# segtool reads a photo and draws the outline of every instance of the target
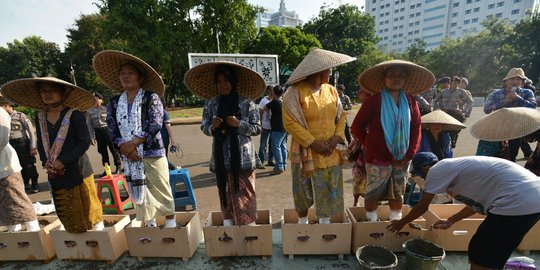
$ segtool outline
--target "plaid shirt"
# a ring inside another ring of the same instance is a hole
[[[442,90],[435,100],[434,109],[440,109],[446,111],[455,111],[460,110],[464,112],[473,105],[473,100],[472,96],[468,95],[464,89],[458,88],[455,90],[451,90],[448,88]]]
[[[508,103],[505,102],[505,98],[509,92],[504,89],[496,89],[488,95],[484,108],[484,111],[487,115],[493,111],[500,109],[504,107],[523,107],[536,108],[537,104],[536,103],[535,95],[530,89],[522,88],[518,88],[516,91],[517,97],[512,102]]]

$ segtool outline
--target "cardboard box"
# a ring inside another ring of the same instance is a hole
[[[40,229],[40,231],[30,232],[25,231],[14,233],[0,232],[0,261],[41,260],[47,262],[53,259],[56,255],[56,253],[50,233],[51,230],[61,225],[59,219],[55,216],[41,216],[37,218],[40,223],[45,222],[49,224]]]
[[[79,260],[102,260],[111,263],[119,257],[128,249],[124,229],[130,222],[129,216],[125,215],[104,215],[103,219],[105,223],[116,223],[110,227],[106,226],[104,230],[100,231],[89,231],[78,234],[70,233],[64,230],[55,229],[51,231],[52,236],[57,253],[58,259]]]
[[[262,256],[264,257],[272,255],[272,228],[270,210],[257,210],[257,220],[255,226],[249,226],[245,225],[239,226],[233,226],[223,227],[223,217],[221,212],[210,212],[203,228],[207,256],[213,257],[234,256]]]
[[[351,236],[352,225],[347,215],[344,211],[330,218],[331,224],[318,224],[318,220],[315,214],[315,209],[310,208],[308,212],[308,219],[310,224],[298,224],[298,215],[294,209],[285,209],[282,224],[282,243],[283,255],[289,255],[289,259],[296,255],[338,255],[341,259],[344,254],[350,254]]]
[[[391,232],[386,228],[390,223],[389,219],[390,209],[388,205],[382,205],[377,208],[377,213],[380,221],[371,222],[367,221],[366,212],[364,207],[351,207],[346,209],[352,222],[352,235],[351,250],[355,253],[357,248],[366,245],[373,245],[382,246],[394,252],[403,252],[403,247],[402,246],[404,242],[410,239],[424,238],[424,232],[416,229],[412,229],[407,225],[397,234]],[[426,220],[421,217],[411,222],[424,227],[426,226]],[[411,208],[406,205],[403,205],[402,212],[403,216],[407,215],[410,212]]]
[[[187,260],[192,257],[201,241],[202,241],[202,229],[198,212],[179,212],[175,214],[177,223],[182,227],[172,228],[162,228],[165,223],[165,217],[161,217],[157,219],[158,228],[145,228],[143,222],[139,221],[133,220],[130,225],[125,228],[125,232],[128,244],[130,256],[139,257],[175,257]]]
[[[475,214],[470,217],[462,220],[452,225],[452,227],[446,230],[438,229],[434,229],[425,233],[426,240],[430,241],[442,247],[447,251],[467,251],[470,240],[475,233],[480,224],[484,221],[485,216],[480,214]],[[428,211],[424,215],[427,221],[426,225],[429,227],[439,220],[445,220],[462,210],[466,206],[462,204],[431,204]]]
[[[517,249],[522,252],[526,253],[527,254],[532,250],[540,250],[540,222],[537,222],[529,231],[524,237]]]

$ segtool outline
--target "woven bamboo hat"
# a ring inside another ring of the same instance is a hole
[[[123,92],[124,90],[119,79],[119,72],[122,65],[127,64],[135,65],[145,75],[145,79],[141,87],[145,90],[151,91],[156,93],[160,96],[164,95],[165,87],[162,78],[151,66],[141,59],[133,55],[124,52],[113,50],[104,50],[95,55],[92,62],[93,68],[99,78],[109,87],[118,92]]]
[[[356,60],[358,58],[352,57],[347,55],[326,50],[316,48],[311,50],[308,54],[294,70],[288,80],[286,84],[292,84],[297,82],[303,80],[310,75],[315,74],[328,69]]]
[[[68,82],[52,77],[41,77],[39,78],[27,78],[14,80],[4,84],[0,90],[2,95],[11,102],[31,108],[39,110],[44,110],[48,107],[42,100],[42,99],[37,88],[37,82],[51,83],[61,85],[65,87],[67,93],[64,102],[65,105],[71,108],[82,110],[86,110],[94,106],[95,106],[95,98],[91,93],[83,89]]]
[[[407,93],[412,95],[421,93],[431,88],[436,81],[436,79],[432,72],[421,66],[408,61],[400,60],[390,60],[378,64],[366,70],[358,76],[358,81],[362,89],[365,89],[373,94],[381,91],[385,85],[384,80],[384,71],[395,66],[400,66],[406,69],[408,74],[403,90]]]
[[[428,128],[427,124],[441,124],[443,125],[442,130],[458,130],[466,128],[466,126],[464,125],[456,119],[441,110],[435,110],[435,111],[428,113],[421,117],[421,121],[423,128]]]
[[[540,111],[531,108],[519,107],[513,108],[502,108],[483,117],[473,125],[471,126],[470,131],[471,135],[476,138],[487,141],[498,141],[509,140],[523,137],[532,133],[540,129]]]
[[[7,105],[12,104],[11,102],[1,95],[1,92],[0,95],[0,105]]]
[[[211,99],[216,96],[219,95],[217,87],[214,81],[214,74],[217,67],[221,65],[226,65],[234,67],[236,70],[236,90],[239,95],[253,100],[259,97],[264,93],[266,86],[262,77],[256,72],[246,67],[236,63],[227,61],[217,61],[201,64],[194,67],[187,71],[184,78],[184,83],[192,93],[205,99]]]
[[[508,75],[507,73],[505,78],[504,76],[503,82],[511,78],[518,77],[524,80],[528,79],[527,78],[527,76],[525,76],[525,73],[522,68],[513,68],[508,71]]]

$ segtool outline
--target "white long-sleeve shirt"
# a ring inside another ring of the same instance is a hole
[[[9,138],[11,127],[11,120],[9,114],[2,108],[0,108],[0,180],[5,178],[13,174],[22,170],[16,152],[9,143]]]

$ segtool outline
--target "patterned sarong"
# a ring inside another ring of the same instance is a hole
[[[234,188],[233,176],[232,172],[228,172],[227,177],[227,206],[225,207],[221,206],[221,208],[224,219],[233,219],[235,225],[246,225],[255,222],[257,218],[257,209],[255,187],[255,171],[249,171],[245,172],[240,172],[239,177],[239,187],[237,192],[233,192]]]
[[[19,224],[37,219],[35,212],[32,206],[32,203],[25,192],[23,180],[20,172],[17,172],[3,179],[0,179],[0,226],[3,226]]]
[[[298,213],[306,213],[314,203],[317,217],[329,217],[340,213],[344,210],[343,191],[343,179],[342,166],[338,165],[324,169],[318,169],[314,171],[313,176],[302,176],[299,164],[292,164],[293,193],[295,208]]]
[[[391,166],[374,165],[366,162],[367,182],[365,200],[377,201],[384,200],[394,200],[403,202],[403,197],[405,181],[408,176],[408,165],[401,168],[395,168]]]
[[[57,215],[61,222],[64,226],[66,231],[72,233],[82,233],[92,229],[93,225],[103,220],[102,219],[102,207],[98,198],[93,174],[83,179],[83,183],[72,188],[68,189],[64,189],[52,190],[53,197]]]

